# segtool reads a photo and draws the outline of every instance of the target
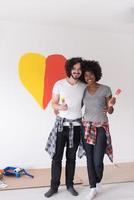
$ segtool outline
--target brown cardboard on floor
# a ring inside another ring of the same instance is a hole
[[[8,185],[8,187],[4,188],[4,190],[11,189],[20,189],[27,188],[42,187],[49,186],[50,184],[50,176],[51,172],[50,168],[45,168],[47,169],[32,169],[28,170],[29,173],[35,176],[33,177],[35,178],[31,178],[25,175],[24,175],[19,178],[18,178],[11,176],[4,176],[3,181],[4,183]],[[64,167],[62,171],[61,181],[61,185],[64,185],[65,183],[65,172]],[[74,183],[77,184],[82,184],[81,180],[80,179],[76,174],[75,176]]]
[[[33,179],[25,175],[19,178],[13,177],[8,177],[4,176],[3,181],[4,183],[8,185],[8,187],[1,190],[14,189],[20,189],[27,188],[42,187],[49,186],[50,184],[50,175],[51,171],[50,168],[45,168],[47,169],[32,169],[27,171],[33,175],[34,175],[34,178]],[[127,182],[134,181],[134,163],[119,163],[117,167],[113,165],[106,165],[104,169],[104,174],[102,182],[104,184],[110,183],[114,183]],[[81,184],[85,185],[85,186],[89,184],[88,182],[88,178],[87,171],[86,167],[77,167],[76,170],[74,182],[76,184]],[[62,171],[61,181],[61,185],[64,185],[65,183],[65,172],[64,167]]]
[[[134,163],[120,163],[118,164],[116,165],[118,166],[112,165],[114,164],[110,165],[105,165],[104,168],[104,173],[102,181],[103,184],[113,183],[130,182],[134,181]],[[83,185],[89,185],[87,172],[87,168],[85,167],[79,167],[78,169],[77,167],[76,173],[79,177],[83,183]]]

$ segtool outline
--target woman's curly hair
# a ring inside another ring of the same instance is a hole
[[[85,82],[84,77],[85,72],[92,72],[95,76],[95,78],[96,82],[100,80],[102,76],[102,70],[100,65],[99,62],[92,60],[84,60],[82,66],[83,64],[83,72],[82,81]]]

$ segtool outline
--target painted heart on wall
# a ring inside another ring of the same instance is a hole
[[[66,59],[63,55],[57,54],[50,55],[46,57],[40,54],[34,53],[28,53],[23,55],[20,59],[19,64],[19,76],[21,81],[24,86],[30,93],[35,99],[40,106],[44,109],[46,108],[51,98],[52,93],[52,89],[55,82],[66,77],[64,67]]]

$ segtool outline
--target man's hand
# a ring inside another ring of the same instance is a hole
[[[63,103],[59,105],[58,110],[60,111],[64,111],[68,110],[68,107],[66,103]]]

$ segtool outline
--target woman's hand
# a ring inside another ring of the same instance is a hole
[[[106,97],[107,113],[108,112],[110,114],[112,114],[114,110],[113,106],[114,106],[116,102],[116,98],[111,96],[108,97]]]
[[[116,102],[116,98],[115,97],[111,97],[108,101],[107,106],[108,104],[108,111],[106,111],[110,114],[112,114],[114,110],[113,106],[114,106]]]
[[[113,107],[114,106],[116,102],[116,98],[115,97],[111,97],[111,98],[108,102],[108,108],[111,107]]]
[[[105,106],[102,111],[104,114],[107,114],[108,110],[108,108],[109,107]]]

